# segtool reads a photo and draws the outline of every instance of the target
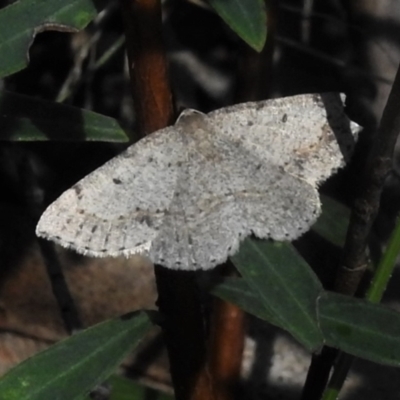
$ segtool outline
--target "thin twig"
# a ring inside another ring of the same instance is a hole
[[[219,400],[231,400],[235,398],[237,393],[240,377],[244,345],[245,329],[245,313],[237,306],[219,299],[214,299],[213,316],[211,323],[212,330],[209,354],[210,360],[210,373],[212,374],[215,387],[216,398]]]
[[[337,277],[335,290],[341,293],[351,295],[355,292],[366,266],[366,249],[371,228],[379,209],[381,192],[383,188],[384,182],[392,167],[392,159],[395,146],[400,130],[400,117],[398,110],[400,103],[400,67],[398,69],[391,92],[384,110],[378,131],[366,163],[363,186],[360,196],[356,200],[352,212],[344,250],[343,264]],[[354,357],[342,352],[337,352],[338,357],[332,377],[323,396],[324,400],[336,399],[353,361]],[[386,281],[389,276],[386,272]],[[379,289],[382,290],[382,284]]]
[[[134,100],[139,133],[146,135],[172,124],[175,118],[172,101],[172,96],[167,71],[167,63],[162,39],[161,24],[161,6],[159,0],[121,0],[125,31],[131,81],[131,88]]]
[[[369,78],[388,85],[392,85],[392,81],[389,77],[366,72],[365,70],[354,65],[345,60],[340,59],[332,56],[319,50],[313,49],[310,45],[305,45],[298,41],[282,36],[276,35],[276,41],[284,45],[295,48],[296,50],[304,53],[321,60],[334,66],[342,69],[347,72],[351,71],[353,73],[363,77]]]
[[[158,294],[158,306],[164,318],[162,326],[164,338],[166,343],[169,357],[171,373],[177,400],[200,399],[212,399],[212,385],[208,376],[200,373],[204,368],[206,353],[206,332],[204,322],[204,315],[194,272],[169,270],[161,266],[155,266],[155,271]],[[161,5],[159,0],[121,0],[122,10],[124,21],[132,90],[139,131],[142,135],[148,134],[172,124],[174,118],[171,92],[168,81],[166,58],[161,35]]]
[[[79,48],[74,58],[74,64],[58,93],[55,100],[57,102],[64,102],[67,98],[71,96],[79,82],[81,81],[83,64],[93,46],[97,43],[101,36],[101,32],[97,31],[82,44]]]
[[[57,302],[66,331],[70,335],[78,332],[84,328],[76,306],[66,281],[59,259],[58,255],[55,250],[54,244],[44,239],[39,239],[39,244],[48,276],[50,281],[53,294]]]
[[[346,294],[353,294],[357,288],[359,280],[366,265],[366,249],[371,228],[379,209],[381,195],[385,179],[392,168],[392,160],[395,146],[400,130],[400,115],[399,111],[400,101],[400,69],[398,69],[380,124],[375,140],[367,160],[365,171],[363,188],[359,197],[356,200],[352,212],[344,250],[343,266],[336,282],[336,287],[339,292]],[[358,279],[353,278],[357,275]]]
[[[368,37],[371,42],[383,52],[394,66],[398,65],[397,64],[397,59],[387,47],[375,38],[371,38],[368,30],[361,27],[357,24],[352,23],[347,19],[330,15],[332,14],[318,12],[314,10],[307,15],[304,11],[304,7],[302,8],[281,2],[279,2],[278,7],[282,10],[298,14],[300,16],[302,21],[306,19],[310,20],[314,19],[318,19],[322,22],[327,22],[335,25],[344,27],[348,29],[352,29],[365,37]],[[391,79],[388,80],[392,83]]]
[[[344,262],[341,272],[338,276],[337,288],[346,294],[353,294],[357,288],[358,282],[361,277],[359,271],[364,270],[366,262],[366,249],[371,228],[379,209],[381,195],[385,179],[392,168],[392,160],[396,142],[400,132],[400,115],[398,111],[400,104],[400,66],[399,66],[380,124],[376,137],[367,161],[366,171],[363,190],[360,196],[356,201],[353,209],[346,241]],[[322,399],[329,400],[336,398],[344,382],[352,364],[354,357],[345,353],[340,352],[332,377]],[[376,271],[370,289],[366,298],[375,302],[379,301],[390,277],[394,263],[387,265],[381,263],[380,267]]]
[[[65,328],[68,334],[72,334],[82,329],[83,325],[76,306],[64,276],[58,256],[55,250],[54,244],[47,241],[39,239],[39,244],[48,277],[51,285],[52,291],[57,302]],[[34,220],[38,220],[45,207],[45,204],[42,191],[33,170],[30,160],[25,157],[21,162],[18,168],[21,176],[21,184],[24,189],[25,199],[31,215]]]
[[[92,68],[93,71],[98,69],[100,68],[112,58],[116,53],[125,43],[125,35],[121,35],[115,41],[104,53],[94,64]]]

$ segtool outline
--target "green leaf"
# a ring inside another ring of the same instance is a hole
[[[3,91],[0,94],[0,140],[23,141],[61,140],[76,141],[100,141],[123,142],[128,140],[127,136],[115,119],[108,117],[89,111],[48,101],[41,100],[9,92]]]
[[[338,348],[347,353],[379,363],[394,366],[400,366],[400,313],[381,305],[371,303],[364,300],[329,292],[325,292],[319,299],[319,312],[320,326],[324,336],[327,345]]]
[[[318,322],[326,344],[358,357],[370,360],[381,364],[400,367],[400,313],[381,305],[373,304],[364,300],[329,292],[323,292],[318,300]],[[252,288],[242,278],[229,278],[212,290],[213,294],[237,305],[245,311],[275,325],[280,326],[279,321],[274,321],[274,316],[265,311],[261,302]]]
[[[214,294],[237,305],[247,312],[287,330],[311,351],[317,349],[322,343],[339,349],[347,353],[379,363],[392,366],[400,366],[400,313],[381,305],[371,303],[364,300],[324,291],[314,276],[306,277],[311,274],[306,265],[288,244],[281,248],[271,243],[262,250],[262,242],[258,242],[258,249],[254,249],[254,241],[252,247],[248,244],[232,259],[245,279],[229,278],[212,290]],[[312,331],[311,339],[306,335]],[[307,288],[307,281],[312,289]]]
[[[45,30],[57,30],[73,32],[83,28],[97,15],[99,6],[97,5],[98,1],[90,0],[71,0],[67,1],[57,0],[20,0],[0,10],[0,78],[16,72],[26,67],[28,63],[28,50],[36,33]],[[49,57],[53,56],[49,53]]]
[[[313,232],[314,231],[336,246],[343,247],[345,242],[347,231],[350,215],[350,211],[347,207],[328,196],[321,195],[322,209],[322,213],[316,222],[312,227]]]
[[[145,400],[150,398],[154,400],[172,400],[175,398],[173,396],[145,387],[129,379],[119,376],[113,375],[108,381],[112,389],[111,396],[110,400]]]
[[[232,278],[227,278],[220,284],[213,288],[212,293],[225,301],[233,303],[246,312],[279,327],[281,321],[276,317],[274,313],[269,311],[258,298],[255,292],[251,288],[246,281],[242,278],[230,277]]]
[[[0,379],[0,391],[2,400],[43,400],[47,399],[68,400],[76,400],[81,399],[94,387],[105,380],[115,369],[129,352],[135,348],[150,329],[152,325],[146,312],[137,312],[96,325],[56,344],[47,350],[23,362]]]
[[[211,5],[219,15],[235,33],[254,49],[259,52],[262,50],[265,44],[267,34],[265,5],[263,0],[208,0]]]
[[[316,350],[323,344],[322,336],[318,326],[317,319],[316,301],[322,289],[322,285],[311,269],[290,244],[266,241],[246,239],[242,244],[238,253],[230,258],[269,314],[273,314],[279,326],[288,331],[309,350]]]

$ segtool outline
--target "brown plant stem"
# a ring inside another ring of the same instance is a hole
[[[199,372],[204,368],[206,353],[206,334],[203,311],[196,280],[195,272],[169,270],[161,266],[155,266],[155,271],[158,294],[158,307],[164,318],[162,325],[164,339],[167,347],[169,357],[171,374],[177,400],[200,399],[212,399],[212,385],[210,377]],[[121,0],[125,30],[132,89],[139,132],[144,136],[171,124],[175,119],[172,102],[172,97],[167,72],[167,63],[162,39],[161,26],[161,5],[160,0]]]
[[[245,314],[239,307],[216,298],[213,304],[213,308],[207,362],[200,377],[212,376],[214,387],[213,392],[216,400],[231,400],[238,397],[238,393],[242,363],[245,335]],[[267,1],[268,39],[261,53],[258,53],[243,43],[239,46],[240,53],[237,64],[237,79],[234,99],[235,103],[265,99],[271,89],[272,75],[272,58],[274,43],[274,32],[276,12],[276,0]],[[223,276],[228,276],[236,273],[232,264],[228,261],[221,270]],[[199,397],[195,400],[203,399]]]
[[[133,97],[138,131],[143,136],[172,124],[175,116],[173,108],[172,97],[167,71],[167,64],[162,37],[161,12],[161,5],[159,0],[120,0],[121,4],[124,23],[131,81],[131,89]]]
[[[208,338],[204,362],[199,372],[192,398],[192,400],[231,400],[237,397],[239,386],[245,335],[245,314],[239,307],[214,297],[212,305],[212,311],[210,327],[210,333]],[[222,276],[232,275],[233,267],[228,261],[222,268],[223,271]]]
[[[243,354],[245,335],[245,313],[237,306],[218,299],[214,299],[208,355],[209,371],[203,371],[204,374],[208,373],[213,377],[215,398],[219,400],[231,400],[238,397],[238,393]],[[258,101],[266,98],[271,90],[272,80],[272,59],[274,44],[274,32],[276,17],[276,1],[268,0],[267,4],[268,38],[263,50],[259,53],[242,43],[239,49],[240,53],[237,64],[237,79],[234,99],[235,103],[247,101]],[[237,274],[232,264],[228,261],[223,268],[223,276]]]
[[[367,158],[362,184],[362,189],[354,204],[352,211],[344,249],[343,263],[339,270],[335,284],[335,291],[348,295],[353,295],[357,289],[367,264],[366,252],[370,230],[380,207],[380,198],[385,180],[392,167],[392,159],[395,146],[400,130],[400,115],[398,111],[400,106],[400,67],[397,73],[372,146]],[[342,353],[341,358],[344,362],[337,366],[340,373],[340,377],[334,372],[332,377],[335,387],[341,387],[354,357]],[[316,393],[312,398],[309,391],[304,390],[302,399],[319,399],[322,393]],[[314,370],[325,360],[319,359],[310,369]],[[320,380],[327,382],[329,371]],[[344,373],[342,364],[347,365]],[[330,365],[334,364],[332,359]],[[340,353],[336,350],[336,355]]]
[[[244,312],[236,306],[219,299],[215,299],[213,312],[210,351],[210,370],[214,381],[216,397],[219,400],[230,400],[236,397],[241,369],[244,344],[245,328],[244,320],[245,316]]]
[[[207,341],[204,314],[195,272],[191,271],[178,271],[170,270],[161,266],[155,266],[156,279],[158,291],[158,306],[164,318],[162,325],[163,333],[169,356],[171,374],[174,385],[176,399],[205,400],[214,399],[212,376],[208,373],[207,356]]]
[[[344,250],[343,264],[336,281],[336,289],[345,294],[354,294],[367,262],[365,253],[371,228],[379,209],[381,195],[385,179],[392,168],[392,160],[395,146],[400,129],[400,73],[398,69],[386,106],[384,110],[374,143],[368,156],[366,166],[362,193],[356,200],[352,212]]]
[[[397,139],[400,132],[400,115],[399,111],[400,101],[400,67],[398,67],[395,79],[385,107],[382,116],[375,140],[367,159],[363,190],[359,198],[355,201],[345,244],[343,268],[337,278],[336,289],[342,293],[353,295],[362,276],[359,272],[365,270],[367,261],[365,252],[368,244],[368,239],[371,228],[379,209],[382,190],[386,178],[392,167],[392,159]],[[330,398],[339,392],[344,383],[345,379],[355,357],[341,351],[326,392],[324,398]],[[359,276],[358,281],[354,278]]]

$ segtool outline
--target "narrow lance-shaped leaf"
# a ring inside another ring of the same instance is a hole
[[[41,100],[5,91],[0,92],[0,140],[21,141],[41,141],[45,140],[76,141],[98,141],[125,142],[128,138],[123,130],[115,119],[89,111],[48,101]]]
[[[326,292],[321,295],[318,303],[320,326],[324,336],[327,345],[338,348],[350,354],[382,364],[396,366],[400,366],[400,313],[390,309],[382,305],[373,304],[364,300],[341,295],[334,293]]]
[[[99,1],[91,0],[73,0],[69,1],[51,0],[19,0],[0,10],[0,77],[6,76],[25,68],[28,63],[28,51],[31,44],[36,33],[46,30],[58,30],[74,32],[85,27],[98,13],[98,5]]]
[[[58,343],[47,350],[27,360],[9,372],[0,379],[0,391],[2,400],[42,400],[46,399],[69,400],[82,400],[89,391],[108,377],[128,354],[136,347],[150,329],[152,325],[146,312],[138,312],[122,317],[110,320],[92,327]]]
[[[154,400],[174,400],[173,396],[160,391],[152,390],[129,379],[119,376],[113,375],[107,382],[111,387],[111,396],[109,400],[145,400],[150,398]]]
[[[231,277],[224,280],[224,281],[213,288],[212,293],[222,299],[238,306],[243,310],[253,315],[274,325],[278,326],[282,323],[279,318],[276,317],[275,313],[271,311],[266,307],[263,304],[259,299],[256,292],[252,290],[248,283],[242,278]]]
[[[231,258],[232,261],[265,308],[268,313],[273,313],[280,326],[288,331],[309,350],[317,350],[323,343],[322,336],[317,323],[316,301],[322,289],[322,285],[311,269],[290,244],[266,241],[246,239],[242,244],[238,253]]]
[[[266,21],[266,13],[263,0],[208,0],[211,5],[232,30],[248,44],[257,51],[261,51],[265,44],[267,32]]]
[[[317,302],[317,308],[318,322],[324,338],[324,343],[330,346],[335,347],[352,355],[390,366],[400,366],[400,313],[387,308],[383,305],[372,304],[364,300],[329,292],[322,292]],[[229,278],[212,290],[214,294],[237,305],[249,313],[278,326],[285,327],[264,309],[262,303],[253,289],[241,278]]]

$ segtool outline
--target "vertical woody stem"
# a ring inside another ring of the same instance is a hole
[[[202,376],[199,380],[199,371],[204,367],[206,352],[206,336],[203,312],[194,272],[169,270],[161,266],[155,266],[156,282],[159,296],[158,303],[159,308],[164,317],[162,328],[169,356],[171,373],[177,400],[184,400],[193,399],[200,394],[203,399],[212,399],[212,386],[208,376]],[[170,125],[175,119],[172,102],[172,97],[167,72],[167,65],[161,30],[161,5],[160,0],[120,0],[125,28],[131,83],[139,132],[143,135],[149,134]]]
[[[172,102],[172,96],[167,73],[167,65],[161,30],[161,6],[159,0],[121,0],[122,12],[125,29],[132,92],[138,129],[141,135],[146,135],[170,125],[174,120],[174,114]]]

